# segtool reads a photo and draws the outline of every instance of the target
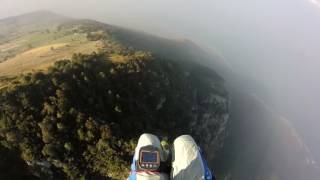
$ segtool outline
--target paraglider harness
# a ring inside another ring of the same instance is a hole
[[[144,177],[150,177],[144,175],[151,175],[150,178],[154,175],[161,177],[167,177],[163,174],[171,175],[173,169],[172,164],[173,155],[171,154],[173,149],[165,148],[162,144],[162,142],[160,147],[157,142],[157,137],[151,134],[144,134],[140,136],[139,140],[131,165],[131,171],[128,180],[137,180],[137,174],[141,175]],[[200,156],[201,159],[197,159],[202,163],[202,168],[201,168],[203,172],[199,172],[199,168],[196,173],[200,173],[204,175],[204,180],[215,180],[215,177],[213,171],[211,172],[206,161],[205,160],[201,150],[197,145],[198,149],[194,149],[196,153],[200,153],[196,156]],[[191,140],[191,145],[196,146],[196,145],[191,136],[184,135],[177,138],[175,141],[178,139],[185,139],[186,141]],[[154,143],[155,145],[148,145]],[[141,145],[139,146],[140,142],[142,142]],[[144,141],[144,147],[142,144]],[[179,172],[182,169],[178,169]],[[152,140],[154,137],[154,142]],[[168,178],[163,178],[166,179]]]

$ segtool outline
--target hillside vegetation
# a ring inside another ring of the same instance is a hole
[[[139,135],[146,132],[155,134],[172,140],[182,134],[191,134],[201,146],[209,159],[213,157],[215,151],[221,147],[225,134],[225,129],[228,119],[229,98],[224,86],[224,80],[210,69],[192,61],[197,59],[197,55],[201,52],[184,55],[181,49],[188,49],[183,43],[153,37],[153,44],[157,41],[167,44],[176,44],[177,47],[171,46],[161,48],[162,54],[151,44],[149,50],[130,40],[135,38],[126,29],[124,34],[116,27],[88,20],[69,20],[45,31],[30,33],[18,36],[10,34],[14,38],[1,44],[4,48],[0,54],[12,50],[12,57],[5,59],[0,64],[0,84],[0,130],[0,149],[9,154],[13,154],[11,163],[7,161],[0,161],[0,175],[8,169],[14,169],[18,164],[22,169],[17,177],[9,173],[2,175],[11,179],[20,179],[18,177],[46,179],[125,179],[129,171],[129,164]],[[140,40],[152,38],[149,34],[144,37],[140,35]],[[199,62],[205,59],[199,57]]]
[[[210,87],[206,81],[201,81],[201,75],[193,71],[189,76],[173,62],[163,60],[135,59],[125,63],[117,64],[107,61],[103,55],[75,55],[72,60],[58,61],[45,75],[41,72],[24,76],[14,86],[10,86],[1,96],[1,106],[0,134],[2,145],[10,149],[18,149],[21,153],[21,158],[35,168],[41,164],[47,164],[41,168],[49,168],[48,172],[52,172],[71,179],[101,176],[116,179],[124,179],[127,174],[122,172],[128,172],[129,162],[136,143],[136,138],[145,131],[168,137],[172,139],[181,134],[192,134],[201,142],[200,136],[204,134],[190,125],[201,121],[206,111],[211,111],[218,117],[227,113],[226,105],[217,101],[208,102],[207,98],[214,94],[222,97],[226,95],[224,91],[220,92]],[[219,129],[220,124],[216,122],[209,128],[213,131]],[[200,117],[194,118],[195,114]]]

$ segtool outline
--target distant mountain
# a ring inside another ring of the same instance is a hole
[[[31,33],[29,32],[31,31],[37,30],[42,30],[70,20],[72,19],[47,11],[36,11],[38,12],[34,12],[17,16],[3,19],[0,19],[0,35],[3,36],[8,36]]]

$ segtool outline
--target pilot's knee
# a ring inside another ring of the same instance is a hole
[[[158,137],[152,134],[145,133],[141,135],[138,141],[138,143],[137,147],[139,147],[151,145],[157,147],[161,148],[159,147],[161,147],[160,141]]]
[[[173,144],[174,148],[184,148],[186,146],[190,147],[191,146],[198,147],[194,139],[189,135],[182,135],[180,136],[175,139]]]

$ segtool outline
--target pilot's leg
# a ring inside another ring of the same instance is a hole
[[[188,135],[184,135],[175,139],[173,146],[172,159],[172,167],[171,176],[173,180],[212,180],[212,176],[210,171],[208,167],[199,150],[199,148],[192,137]]]
[[[131,172],[129,177],[128,180],[169,180],[168,174],[161,172],[157,162],[158,160],[160,164],[164,159],[164,157],[160,142],[157,136],[150,134],[142,134],[139,139],[135,152],[131,166]],[[157,152],[159,152],[158,156]]]

